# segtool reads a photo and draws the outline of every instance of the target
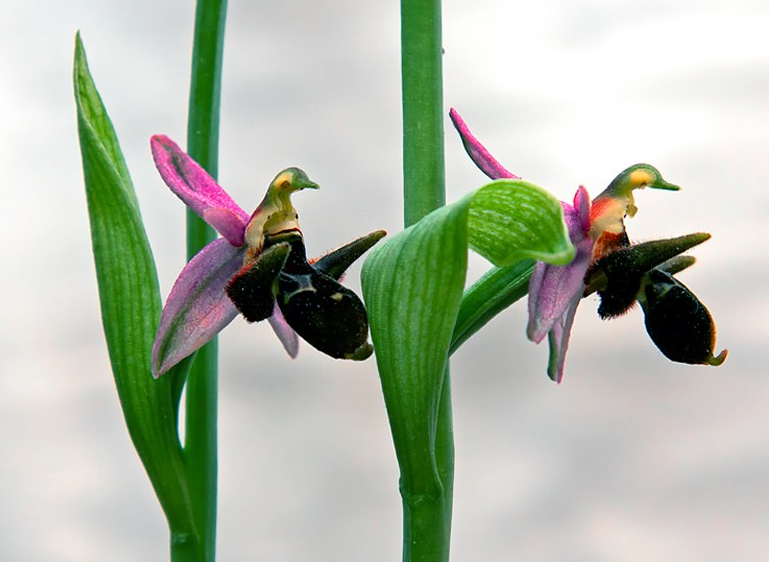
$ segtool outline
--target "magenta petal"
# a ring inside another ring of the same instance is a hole
[[[586,233],[590,230],[590,213],[591,203],[588,192],[584,186],[580,186],[575,194],[573,202],[575,211],[578,218],[579,224],[583,232]]]
[[[451,119],[461,138],[466,151],[478,168],[492,179],[508,178],[517,179],[521,179],[503,167],[474,136],[458,113],[452,108],[449,113]]]
[[[297,358],[299,347],[299,341],[298,336],[285,319],[276,301],[274,308],[273,314],[268,320],[287,353],[292,358]]]
[[[203,213],[203,217],[206,222],[213,227],[234,246],[238,247],[243,245],[246,226],[239,215],[228,209],[220,208],[208,208]]]
[[[529,285],[529,320],[527,331],[528,338],[539,344],[547,334],[550,348],[548,368],[548,376],[559,384],[563,376],[565,355],[568,348],[570,334],[577,308],[585,289],[584,278],[590,263],[593,241],[587,234],[590,227],[589,221],[590,199],[584,187],[580,187],[574,197],[574,207],[562,202],[564,218],[568,228],[570,239],[576,249],[575,259],[567,266],[556,266],[537,261]]]
[[[244,229],[249,217],[201,166],[191,158],[171,139],[163,135],[154,135],[151,139],[151,149],[155,163],[164,181],[173,192],[191,209],[202,218],[208,209],[225,209],[230,211],[236,216],[240,218]]]
[[[549,333],[549,351],[548,374],[550,378],[558,384],[560,384],[563,378],[565,358],[569,344],[570,334],[574,320],[577,308],[581,299],[581,295],[575,298],[568,308],[565,315],[553,325],[552,329]]]
[[[244,250],[232,246],[226,239],[220,238],[205,246],[183,269],[176,281],[163,308],[152,354],[152,375],[158,377],[209,341],[238,315],[237,310],[227,296],[224,289],[231,276],[242,266]]]
[[[552,330],[555,323],[566,314],[572,302],[581,298],[584,290],[584,277],[589,265],[591,241],[587,239],[576,246],[577,252],[573,261],[565,266],[557,266],[538,261],[529,283],[529,321],[527,331],[528,338],[537,343],[541,342],[545,335]]]

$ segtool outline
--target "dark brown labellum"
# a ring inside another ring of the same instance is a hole
[[[330,277],[313,270],[307,274],[297,274],[281,273],[279,277],[279,287],[277,301],[286,320],[299,336],[320,351],[334,358],[345,359],[362,360],[371,355],[373,348],[367,341],[368,323],[365,307],[355,293],[340,284]]]
[[[672,276],[655,268],[645,276],[639,299],[645,314],[645,321],[647,332],[655,344],[666,357],[673,361],[691,364],[703,364],[720,365],[726,357],[726,350],[714,358],[713,351],[715,343],[716,329],[712,317],[707,309],[688,288]]]
[[[287,322],[301,338],[320,351],[334,358],[362,360],[372,355],[373,349],[368,340],[368,321],[364,304],[354,292],[344,287],[336,280],[350,264],[384,236],[384,231],[377,231],[328,254],[312,265],[308,263],[302,234],[295,229],[264,236],[264,250],[256,259],[246,264],[231,279],[226,289],[228,296],[248,322],[261,321],[272,316],[276,301]]]

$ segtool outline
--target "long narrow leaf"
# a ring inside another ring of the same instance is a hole
[[[464,292],[455,327],[450,350],[452,354],[466,341],[494,317],[528,293],[528,282],[534,267],[534,260],[525,259],[506,266],[494,267]]]
[[[150,374],[150,355],[161,307],[156,269],[141,218],[134,190],[112,125],[91,77],[81,39],[77,36],[74,63],[74,84],[81,151],[103,323],[114,378],[128,430],[163,508],[172,530],[182,535],[194,533],[177,429],[171,376],[155,381]]]

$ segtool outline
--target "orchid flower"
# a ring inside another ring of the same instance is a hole
[[[310,263],[306,259],[303,235],[290,196],[298,190],[319,188],[299,168],[288,168],[280,172],[271,183],[261,203],[250,216],[238,206],[207,172],[166,136],[156,135],[150,140],[153,158],[164,182],[186,205],[223,236],[206,246],[185,266],[173,286],[163,309],[152,353],[152,373],[156,378],[209,341],[241,312],[248,322],[267,319],[291,358],[298,354],[298,334],[317,349],[335,358],[362,360],[371,355],[372,349],[367,340],[368,324],[365,309],[357,295],[337,282],[351,264],[385,235],[384,231],[377,231],[356,240]]]
[[[557,384],[562,381],[570,335],[578,304],[583,297],[596,290],[602,298],[598,314],[603,318],[615,317],[626,312],[638,299],[645,313],[647,330],[657,347],[671,360],[688,363],[720,365],[726,357],[726,351],[714,357],[715,327],[707,310],[686,287],[672,277],[672,273],[666,270],[665,262],[707,239],[710,235],[695,235],[631,246],[625,229],[624,218],[637,213],[632,190],[648,187],[666,190],[679,190],[678,186],[668,183],[655,168],[647,164],[637,164],[621,172],[600,195],[591,202],[584,186],[579,187],[571,204],[561,202],[570,238],[576,250],[575,259],[564,267],[537,261],[529,282],[529,315],[527,337],[538,344],[548,335],[549,351],[548,374]],[[475,137],[455,109],[450,109],[450,116],[471,159],[490,179],[519,178],[501,165]],[[682,336],[679,332],[687,332],[684,327],[696,325],[697,329],[688,331],[689,336]]]

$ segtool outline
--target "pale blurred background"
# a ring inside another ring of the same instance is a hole
[[[506,166],[568,200],[581,182],[595,195],[624,167],[640,161],[652,163],[683,192],[641,192],[629,232],[636,241],[705,230],[714,238],[694,251],[699,264],[680,278],[708,305],[719,326],[718,349],[729,347],[730,357],[720,369],[671,364],[650,344],[639,309],[610,324],[598,320],[594,298],[582,302],[561,387],[545,376],[547,350],[526,341],[524,302],[500,316],[453,357],[457,461],[453,561],[757,561],[769,558],[769,374],[764,359],[769,341],[769,220],[769,4],[763,0],[568,0],[447,0],[444,5],[445,103],[458,109],[481,140]],[[0,6],[0,160],[4,177],[0,210],[0,561],[114,562],[169,559],[164,519],[128,438],[112,383],[100,322],[71,89],[71,59],[75,30],[81,29],[93,74],[118,132],[140,199],[165,294],[183,265],[182,204],[163,186],[151,163],[147,139],[158,131],[184,141],[193,12],[192,0],[4,1]],[[311,254],[317,254],[376,228],[401,229],[399,35],[398,2],[229,1],[222,107],[220,181],[244,208],[253,209],[274,173],[290,164],[303,167],[323,190],[295,196]],[[392,561],[400,559],[401,539],[397,470],[373,359],[363,364],[336,362],[305,345],[298,360],[288,361],[267,325],[248,326],[239,318],[221,336],[219,561]],[[467,159],[446,119],[448,201],[485,182]],[[483,272],[483,260],[475,258],[470,276]],[[347,279],[357,289],[359,265]]]

